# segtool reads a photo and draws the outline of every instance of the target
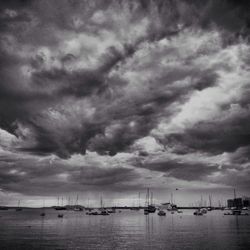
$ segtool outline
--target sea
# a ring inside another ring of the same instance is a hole
[[[250,250],[250,216],[242,216],[224,215],[224,211],[212,211],[202,216],[193,216],[193,210],[183,210],[183,213],[173,213],[167,212],[166,216],[158,216],[157,213],[144,215],[143,210],[138,211],[128,210],[121,210],[107,216],[99,216],[88,215],[83,211],[58,211],[50,208],[45,210],[39,209],[24,209],[21,211],[16,211],[12,209],[0,211],[0,250],[18,250],[43,249],[47,250],[106,249],[127,249],[131,250],[136,249],[150,249],[155,250],[160,249],[169,250]],[[65,214],[63,218],[58,218],[58,212]],[[41,212],[45,212],[45,217],[40,216]]]

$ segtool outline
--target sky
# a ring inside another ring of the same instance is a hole
[[[227,198],[232,197],[234,187],[240,196],[250,196],[250,165],[249,161],[250,147],[250,5],[248,0],[175,0],[127,0],[99,1],[87,0],[77,1],[73,0],[15,1],[0,1],[0,205],[16,205],[18,200],[25,206],[40,206],[44,199],[47,205],[55,204],[58,196],[63,197],[65,203],[69,196],[73,203],[78,193],[80,203],[86,206],[87,198],[92,205],[99,204],[100,195],[107,204],[128,205],[137,204],[139,191],[143,204],[147,187],[152,190],[156,203],[167,202],[173,192],[174,200],[179,205],[197,204],[202,196],[205,201],[210,193],[216,206],[220,200],[224,205]]]

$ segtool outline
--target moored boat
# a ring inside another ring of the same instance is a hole
[[[103,209],[100,213],[100,215],[102,215],[104,216],[109,215],[108,211],[104,209],[104,211]]]
[[[145,203],[146,207],[144,209],[144,214],[155,213],[156,209],[156,208],[153,204],[153,194],[151,191],[151,198],[149,192],[149,188],[147,189],[146,200],[146,205]],[[149,199],[151,199],[151,204],[149,203]]]
[[[18,202],[18,207],[17,205],[16,211],[22,211],[22,208],[20,206],[20,199]]]
[[[159,216],[166,216],[166,212],[162,210],[161,209],[158,213]]]
[[[202,216],[203,214],[200,209],[197,209],[193,214],[197,216]]]
[[[109,209],[106,211],[110,214],[112,213],[116,213],[116,212],[115,208],[111,208],[113,209]]]
[[[204,214],[206,214],[207,213],[207,209],[205,208],[201,208],[200,211]]]

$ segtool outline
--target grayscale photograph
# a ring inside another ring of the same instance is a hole
[[[0,250],[250,250],[250,0],[0,0]]]

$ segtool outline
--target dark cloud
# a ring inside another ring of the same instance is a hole
[[[236,111],[232,111],[232,108],[220,113],[222,115],[216,119],[212,121],[208,121],[200,122],[191,127],[186,129],[183,133],[174,134],[170,134],[166,139],[165,144],[171,145],[178,150],[179,146],[184,149],[184,146],[188,153],[189,149],[191,151],[198,150],[215,154],[226,152],[233,152],[240,148],[245,146],[249,146],[250,140],[250,132],[247,124],[249,124],[249,108],[241,108],[240,105],[235,105],[238,107]]]
[[[175,159],[177,160],[169,160],[149,162],[141,162],[137,163],[137,166],[140,167],[148,169],[154,171],[156,171],[164,173],[164,176],[168,177],[172,177],[183,180],[190,181],[199,181],[206,180],[206,177],[211,174],[217,171],[219,166],[215,164],[213,165],[207,163],[199,162],[188,162],[182,161],[179,159]]]
[[[48,160],[43,160],[38,162],[35,158],[17,159],[1,159],[0,176],[1,184],[1,188],[9,192],[15,192],[30,195],[49,195],[64,194],[73,191],[81,191],[90,189],[93,190],[111,190],[119,187],[117,186],[122,185],[124,190],[126,189],[130,190],[130,182],[137,178],[137,174],[131,169],[123,167],[105,168],[93,165],[72,166],[60,161],[56,161],[52,163]]]
[[[48,189],[55,190],[59,187],[79,190],[84,186],[132,188],[122,180],[134,180],[137,176],[136,171],[126,167],[130,164],[140,168],[162,172],[165,176],[187,181],[204,180],[219,171],[226,173],[222,183],[228,183],[235,163],[237,175],[247,163],[250,143],[249,118],[249,34],[250,22],[249,15],[250,5],[248,1],[236,1],[232,0],[218,1],[157,0],[151,1],[73,1],[69,0],[19,1],[1,1],[0,15],[0,139],[6,140],[0,146],[1,188],[16,191],[22,187],[24,193],[29,193],[29,185],[33,185],[36,194],[42,191],[42,183],[48,183]],[[115,158],[118,153],[133,154],[135,159],[124,159],[124,167],[106,169],[94,164],[69,169],[61,163],[51,168],[49,162],[43,162],[46,156],[57,155],[62,161],[77,154],[84,155],[89,151],[96,152],[98,156]],[[133,145],[145,137],[154,137],[158,143],[163,145],[162,156],[166,153],[166,160],[160,162],[151,146],[140,145],[139,150]],[[212,158],[209,163],[202,162],[195,158],[191,162],[180,159],[194,153],[205,154]],[[222,157],[226,153],[228,162],[222,164],[220,170],[217,157]],[[33,158],[13,159],[12,153]],[[169,151],[176,156],[176,160],[167,159]],[[67,185],[62,181],[67,173]],[[62,174],[62,180],[57,176]]]
[[[245,146],[247,147],[241,147],[239,148],[234,152],[229,155],[230,162],[233,164],[245,164],[249,162],[250,148],[249,146]]]
[[[112,1],[104,5],[96,2],[92,5],[86,3],[82,4],[69,1],[60,2],[60,8],[55,8],[57,1],[49,2],[12,2],[3,6],[2,15],[3,21],[6,25],[3,34],[9,33],[16,38],[20,46],[31,45],[26,38],[19,37],[17,24],[23,26],[23,22],[29,23],[30,31],[26,30],[26,36],[33,35],[37,41],[33,41],[33,46],[44,46],[42,37],[44,32],[48,31],[46,37],[50,37],[54,44],[50,44],[52,51],[61,41],[56,34],[64,30],[71,31],[76,31],[72,25],[72,13],[82,26],[81,31],[90,34],[87,30],[87,24],[81,24],[99,11],[105,12],[111,10],[131,8],[133,14],[127,14],[128,22],[141,21],[146,11],[151,27],[144,36],[137,36],[133,45],[121,40],[123,46],[122,50],[110,45],[98,58],[98,66],[92,69],[68,70],[65,65],[72,63],[78,58],[78,54],[60,52],[61,67],[46,67],[46,62],[57,58],[38,54],[33,57],[14,55],[3,50],[1,61],[4,66],[1,72],[1,105],[1,127],[12,133],[16,130],[16,122],[20,122],[31,129],[35,134],[37,145],[32,144],[33,149],[28,147],[23,148],[32,152],[56,153],[61,156],[68,156],[72,153],[84,152],[87,147],[102,153],[109,151],[111,155],[124,150],[137,139],[147,135],[157,124],[157,117],[168,114],[161,112],[166,106],[182,99],[195,89],[200,90],[213,85],[216,81],[216,73],[192,68],[172,69],[154,78],[150,87],[139,100],[134,99],[134,104],[129,104],[131,97],[123,98],[123,101],[113,100],[114,105],[104,96],[108,93],[116,92],[118,99],[117,85],[125,86],[129,83],[116,77],[109,76],[110,72],[127,61],[129,57],[132,57],[143,41],[154,41],[170,35],[179,35],[177,22],[192,23],[186,20],[184,13],[194,17],[194,11],[201,7],[195,1],[189,5],[185,1],[180,5],[171,1],[156,1],[150,4],[140,1],[136,4],[121,2],[115,5]],[[100,123],[87,120],[75,120],[76,127],[64,132],[70,139],[66,139],[51,135],[54,129],[47,126],[42,128],[40,119],[46,119],[44,111],[62,104],[68,98],[86,98],[93,97],[101,102],[101,106],[92,102],[93,106],[101,110],[97,111],[98,115],[107,116]],[[197,79],[189,86],[176,88],[174,83],[191,75],[196,75]],[[101,27],[96,27],[120,33],[114,23],[105,21],[109,19],[106,15]],[[107,127],[112,126],[116,120],[118,127],[109,139],[103,134]],[[31,65],[30,73],[31,77],[24,77],[20,67]],[[4,49],[14,45],[6,38],[2,40]],[[158,14],[161,30],[157,29],[155,22],[152,18]],[[132,121],[143,126],[136,125],[132,130],[128,124]],[[219,4],[213,3],[209,8],[219,8]],[[226,4],[220,8],[229,8],[230,3]],[[168,91],[164,90],[166,84],[170,86]],[[102,109],[106,105],[110,106],[109,110]],[[49,29],[55,30],[55,35],[48,30]],[[157,7],[153,13],[153,5]],[[166,23],[171,24],[169,29]],[[80,143],[71,143],[78,140]],[[197,12],[198,18],[201,13]],[[156,34],[161,36],[156,38]],[[14,70],[16,74],[11,74]]]

